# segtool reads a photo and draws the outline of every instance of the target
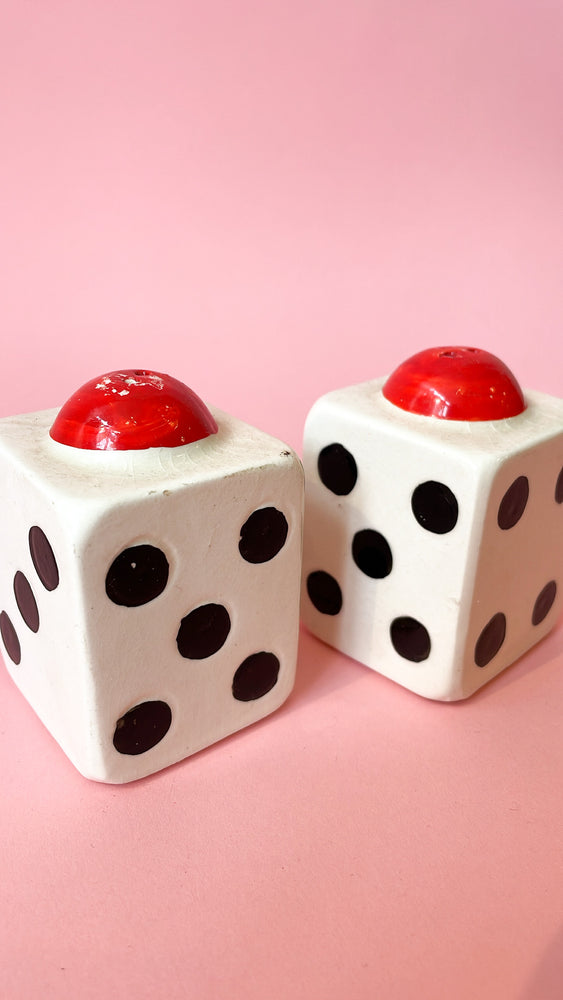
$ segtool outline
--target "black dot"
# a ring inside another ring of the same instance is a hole
[[[322,449],[318,458],[318,473],[323,484],[336,495],[348,495],[354,487],[358,476],[356,463],[352,454],[342,445],[338,443],[333,443]]]
[[[521,475],[513,482],[504,495],[499,506],[498,515],[498,525],[503,530],[507,530],[513,527],[520,519],[523,513],[527,503],[529,494],[529,483],[527,477]]]
[[[117,721],[113,738],[113,745],[119,753],[127,755],[138,755],[144,753],[152,748],[162,740],[170,728],[172,717],[171,708],[163,701],[151,701],[139,704],[130,710]]]
[[[283,548],[288,534],[288,523],[283,513],[273,507],[264,507],[253,512],[241,528],[239,546],[240,553],[247,562],[257,564],[269,561]]]
[[[555,599],[557,591],[556,581],[552,580],[546,584],[539,594],[535,602],[532,615],[532,624],[535,626],[539,624],[544,620],[551,609]]]
[[[393,561],[391,550],[384,536],[372,529],[365,529],[356,533],[353,539],[352,548],[353,559],[362,572],[371,578],[381,579],[387,576],[391,572]]]
[[[59,573],[57,563],[51,546],[44,532],[37,526],[33,526],[29,532],[29,545],[31,557],[36,571],[43,586],[49,591],[53,591],[58,586],[59,580]]]
[[[230,617],[225,607],[217,604],[206,604],[198,607],[182,619],[176,640],[179,652],[183,657],[191,659],[204,659],[214,654],[224,645],[231,627]]]
[[[415,662],[421,662],[429,657],[431,646],[430,637],[426,628],[414,618],[405,616],[396,618],[391,624],[390,629],[391,640],[394,648],[399,655],[408,660]]]
[[[280,667],[279,659],[273,653],[265,652],[259,652],[248,656],[238,668],[233,679],[232,692],[235,699],[246,702],[255,700],[267,694],[275,685],[277,681]]]
[[[476,665],[480,667],[484,667],[491,661],[501,648],[506,634],[506,619],[504,614],[500,612],[495,614],[481,632],[476,644],[474,657]]]
[[[165,588],[168,580],[169,570],[168,562],[163,552],[157,547],[147,544],[143,544],[127,548],[118,555],[111,565],[106,577],[106,592],[111,601],[119,606],[137,607],[148,603],[160,595]]]
[[[13,585],[14,592],[18,608],[26,625],[36,634],[39,627],[39,615],[36,601],[30,585],[27,579],[23,573],[19,571],[15,575]]]
[[[21,649],[17,634],[9,617],[3,610],[0,614],[0,632],[7,652],[11,659],[17,666],[21,661]]]
[[[322,571],[314,571],[307,576],[307,590],[309,598],[317,610],[324,614],[331,615],[335,615],[339,613],[342,607],[342,591],[336,579],[326,572]]]
[[[446,534],[454,528],[458,519],[458,505],[455,495],[445,484],[434,481],[427,481],[417,486],[412,494],[411,505],[414,516],[420,525],[426,530],[436,534]]]
[[[558,504],[563,503],[563,467],[560,472],[556,483],[555,494],[555,499]]]

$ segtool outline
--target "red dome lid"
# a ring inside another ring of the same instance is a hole
[[[453,346],[432,348],[419,352],[404,362],[389,376],[382,389],[385,398],[402,409],[417,414],[459,421],[484,421],[505,419],[521,413],[526,407],[522,391],[516,378],[504,363],[493,354],[477,348]]]
[[[75,448],[91,450],[137,450],[155,447],[176,447],[204,438],[218,430],[216,421],[200,398],[183,383],[165,374],[142,370],[123,370],[105,374],[86,383],[71,396],[60,410],[50,430],[50,435],[55,441]]]

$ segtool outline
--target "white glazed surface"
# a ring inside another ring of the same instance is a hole
[[[215,409],[219,432],[182,448],[121,452],[80,451],[52,441],[48,435],[56,410],[0,420],[0,466],[3,514],[0,525],[3,565],[0,604],[15,625],[22,649],[21,663],[15,666],[5,652],[4,658],[13,679],[78,769],[88,778],[122,783],[152,773],[269,714],[287,699],[294,682],[298,637],[303,478],[298,458],[285,444]],[[123,549],[142,542],[156,545],[166,553],[170,569],[166,588],[155,600],[134,608],[115,605],[105,595],[105,577],[110,564]],[[115,751],[112,741],[116,721],[133,706],[152,699],[166,701],[172,710],[172,726],[159,744],[143,754],[128,756]],[[231,631],[222,649],[203,660],[188,660],[180,655],[175,640],[182,617],[207,602],[224,604],[231,618]],[[245,563],[238,551],[240,529],[253,510],[272,505],[283,512],[290,527],[286,543],[274,558],[262,564]],[[246,657],[260,650],[274,653],[282,663],[277,683],[265,696],[249,702],[235,701],[230,690],[235,670]],[[61,584],[49,593],[38,582],[26,541],[31,525],[39,525],[49,539],[57,559]],[[31,583],[39,608],[40,626],[36,635],[21,621],[12,588],[13,574],[20,569]]]
[[[306,423],[304,441],[306,497],[302,616],[309,629],[326,642],[421,695],[442,701],[467,697],[521,655],[553,627],[561,607],[563,583],[559,582],[557,598],[545,621],[533,628],[530,619],[535,596],[550,579],[560,580],[563,557],[563,506],[554,502],[555,482],[563,464],[563,401],[533,391],[526,394],[527,409],[520,415],[503,421],[461,422],[409,414],[388,402],[380,392],[385,378],[328,393],[314,404]],[[458,499],[459,515],[454,530],[442,535],[424,530],[413,517],[409,501],[417,484],[431,480],[445,483]],[[354,532],[370,527],[384,535],[393,553],[393,571],[382,579],[371,579],[359,570],[350,555]],[[359,478],[349,496],[337,496],[322,484],[317,469],[319,451],[337,441],[355,456]],[[399,616],[411,616],[426,625],[431,639],[430,657],[421,662],[410,662],[395,651],[389,639],[389,623]],[[500,531],[496,523],[497,507],[507,487],[521,474],[530,480],[530,497],[522,520],[508,531]],[[343,596],[342,610],[336,615],[321,614],[310,602],[305,584],[309,574],[322,569],[338,580]],[[482,628],[498,610],[507,615],[507,635],[499,653],[483,668],[475,666],[473,649]]]

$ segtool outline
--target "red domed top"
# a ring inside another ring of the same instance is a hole
[[[217,423],[201,399],[183,383],[165,374],[142,370],[123,370],[103,375],[86,383],[71,396],[60,410],[50,430],[50,436],[57,442],[80,449],[99,450],[137,450],[155,447],[176,447],[204,438],[218,430]]]
[[[522,391],[515,377],[505,364],[493,354],[476,348],[464,347],[438,347],[419,352],[401,364],[389,377],[383,387],[383,396],[395,405],[412,413],[459,421],[483,421],[504,419],[521,413],[526,407]]]

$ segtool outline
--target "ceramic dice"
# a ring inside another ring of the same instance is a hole
[[[553,627],[561,610],[563,561],[563,401],[533,391],[524,394],[511,372],[497,357],[476,348],[446,347],[423,351],[404,363],[389,377],[332,392],[316,402],[307,418],[304,441],[306,500],[302,616],[310,631],[328,643],[420,695],[441,700],[466,698],[524,653]]]
[[[218,410],[210,410],[189,388],[167,375],[134,370],[111,373],[84,385],[61,409],[0,420],[1,544],[0,628],[5,662],[13,679],[76,767],[87,777],[107,782],[126,782],[154,772],[271,713],[287,699],[294,681],[298,633],[303,491],[302,468],[297,456],[286,445]]]

